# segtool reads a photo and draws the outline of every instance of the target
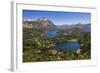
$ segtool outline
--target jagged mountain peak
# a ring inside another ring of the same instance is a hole
[[[48,18],[46,17],[42,17],[37,20],[38,21],[48,21]]]
[[[24,28],[28,28],[26,27],[30,28],[41,29],[46,30],[50,30],[56,28],[56,26],[52,21],[45,17],[42,17],[38,19],[35,21],[23,21]]]

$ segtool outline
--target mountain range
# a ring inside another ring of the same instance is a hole
[[[45,17],[44,17],[42,18],[41,18],[35,21],[24,21],[23,23],[23,27],[26,28],[32,28],[36,29],[49,30],[57,28],[56,27],[56,25],[51,21]]]
[[[31,28],[45,30],[66,30],[78,28],[77,29],[87,32],[90,32],[91,30],[91,24],[90,23],[84,24],[79,23],[77,24],[67,25],[69,24],[59,25],[55,25],[52,21],[45,17],[38,19],[34,21],[23,21],[23,27],[26,28]]]
[[[90,23],[86,24],[82,24],[78,23],[79,24],[68,25],[64,24],[66,25],[62,25],[58,26],[58,29],[63,30],[75,29],[76,28],[86,32],[90,32],[91,30],[91,24]]]

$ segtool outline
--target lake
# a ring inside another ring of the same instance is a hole
[[[48,39],[53,38],[57,36],[58,36],[59,32],[57,31],[50,31],[46,32],[46,34],[44,36],[45,39]]]
[[[55,48],[57,49],[64,50],[76,50],[80,48],[80,44],[78,42],[74,41],[71,42],[70,40],[69,42],[66,42],[58,45],[57,44]]]
[[[67,42],[59,44],[58,46],[57,44],[55,48],[57,49],[64,50],[76,50],[80,48],[80,44],[76,41],[67,41]],[[53,38],[59,35],[59,31],[49,31],[45,34],[44,38],[45,36],[45,39],[48,39]]]

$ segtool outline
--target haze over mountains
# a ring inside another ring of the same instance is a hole
[[[79,24],[67,25],[62,25],[58,26],[59,29],[66,30],[72,29],[76,28],[87,32],[90,32],[91,28],[91,24],[90,23],[84,24],[80,24],[79,22]]]
[[[91,24],[89,23],[85,24],[77,23],[79,24],[74,24],[70,25],[66,24],[62,25],[64,24],[60,25],[55,25],[52,21],[45,17],[41,17],[43,18],[40,18],[34,21],[23,21],[23,28],[31,28],[45,30],[68,30],[78,28],[76,29],[81,30],[86,32],[90,32],[91,30]]]

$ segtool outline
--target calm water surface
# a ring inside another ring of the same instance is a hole
[[[69,41],[58,45],[57,44],[55,48],[57,49],[66,50],[76,50],[80,48],[80,44],[76,41]],[[57,36],[58,35],[59,35],[58,31],[48,31],[45,36],[46,39],[52,38]]]
[[[76,50],[80,48],[80,44],[77,42],[73,42],[75,41],[71,42],[72,41],[68,42],[64,43],[57,45],[56,44],[56,49],[67,50]]]

